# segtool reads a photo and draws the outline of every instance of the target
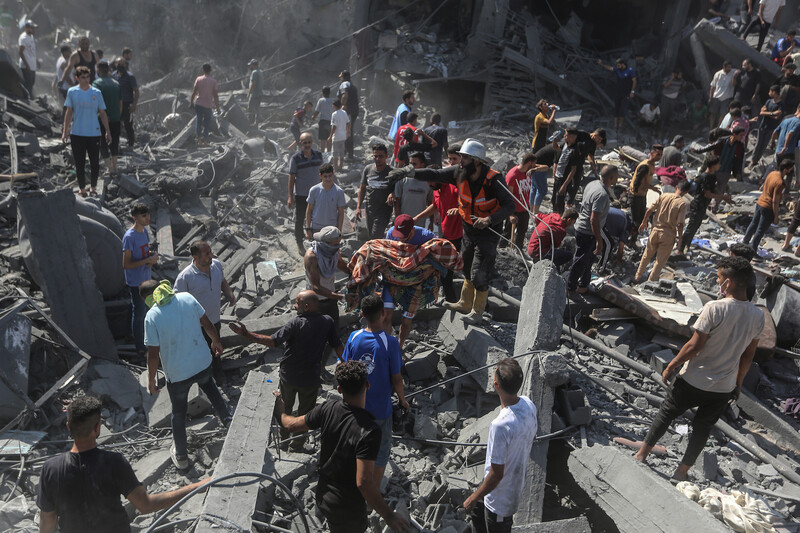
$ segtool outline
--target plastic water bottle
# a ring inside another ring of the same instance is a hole
[[[552,142],[559,138],[561,136],[562,132],[562,130],[557,130],[548,138],[548,142]]]

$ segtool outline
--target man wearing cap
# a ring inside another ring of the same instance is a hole
[[[330,316],[338,329],[339,317],[338,302],[344,298],[343,294],[335,292],[335,276],[337,269],[349,274],[348,268],[339,251],[341,240],[341,231],[335,226],[327,226],[312,235],[313,239],[311,246],[304,254],[304,264],[306,276],[306,288],[315,292],[319,300],[319,309],[321,313]]]
[[[434,233],[424,228],[415,225],[414,220],[410,215],[402,214],[395,218],[394,226],[387,231],[386,239],[418,246],[437,237]],[[384,284],[382,298],[384,305],[383,323],[384,329],[387,333],[392,334],[392,316],[395,305],[394,299],[390,293],[388,285]],[[398,337],[401,349],[410,332],[414,313],[404,312],[402,318],[399,335]]]
[[[38,25],[28,19],[25,24],[24,30],[20,35],[18,40],[19,48],[18,54],[20,59],[19,66],[22,72],[24,84],[30,98],[33,96],[33,91],[38,63],[36,49],[36,44],[34,36],[35,30]]]
[[[663,153],[660,162],[660,167],[677,166],[683,166],[683,155],[682,151],[685,145],[685,141],[683,135],[676,135],[673,139],[670,145],[667,146],[663,149]]]
[[[489,166],[484,145],[472,138],[465,140],[460,150],[461,164],[441,169],[414,169],[410,165],[390,172],[390,180],[397,180],[409,176],[425,181],[448,183],[458,188],[459,210],[464,230],[461,251],[464,263],[463,274],[465,278],[460,299],[456,304],[444,304],[448,309],[469,314],[462,318],[468,323],[480,323],[488,297],[489,279],[495,262],[503,221],[514,213],[516,202],[503,181],[503,177]]]
[[[252,59],[247,63],[250,70],[248,96],[248,109],[250,116],[250,121],[257,126],[263,91],[263,73],[258,67],[258,60]]]

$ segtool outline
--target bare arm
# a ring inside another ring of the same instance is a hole
[[[200,318],[201,325],[208,336],[212,340],[211,345],[211,349],[216,355],[220,355],[223,351],[220,339],[215,327],[210,321],[205,314]]]
[[[211,476],[203,480],[193,483],[172,491],[154,494],[150,495],[141,484],[126,497],[140,513],[146,514],[169,508],[185,496],[195,489],[206,484],[211,481]]]
[[[239,335],[244,337],[252,342],[274,348],[276,344],[271,336],[255,333],[250,331],[240,322],[231,322],[229,325],[230,329]]]
[[[159,390],[157,387],[156,376],[160,358],[160,346],[148,346],[147,351],[148,387],[150,394],[156,394]]]
[[[156,263],[158,258],[157,252],[150,256],[137,261],[132,261],[132,250],[123,250],[123,269],[132,269],[147,265],[151,265]]]
[[[404,519],[394,513],[385,501],[381,494],[374,475],[374,461],[370,461],[362,459],[356,458],[356,478],[358,488],[368,505],[372,507],[386,522],[393,531],[403,533],[408,531],[408,526]]]
[[[56,511],[48,511],[50,512],[41,511],[39,519],[39,533],[55,533],[57,528],[58,520],[58,515]]]
[[[404,387],[402,377],[400,373],[391,376],[392,387],[394,391],[397,395],[399,399],[400,404],[406,411],[409,407],[408,403],[405,398],[404,391]]]
[[[646,230],[649,221],[654,211],[656,203],[647,209],[641,224],[638,230],[639,232],[643,232]]]
[[[666,382],[683,364],[696,356],[705,344],[708,338],[708,334],[697,331],[694,331],[693,335],[690,339],[681,349],[678,354],[666,367],[662,375],[662,379]]]
[[[23,62],[25,64],[25,68],[29,70],[30,70],[30,66],[27,61],[24,54],[25,46],[20,44],[18,53],[20,58]]]
[[[69,82],[69,75],[73,68],[76,63],[77,65],[77,57],[78,51],[75,52],[74,51],[65,65],[61,78],[59,81],[64,82]]]
[[[220,108],[218,92],[217,88],[215,87],[213,91],[213,96],[216,108],[219,114]]]
[[[337,218],[337,227],[340,231],[341,232],[343,227],[343,223],[345,215],[345,208],[343,207],[339,207],[337,211],[338,211]]]
[[[305,215],[305,228],[311,228],[312,224],[312,219],[314,204],[308,202]],[[307,238],[312,238],[308,235],[313,230],[307,229],[305,230]],[[341,232],[341,225],[340,230]]]
[[[295,188],[296,174],[290,172],[289,176],[288,189],[288,194],[287,205],[291,210],[294,206],[295,201],[294,194]]]
[[[72,107],[66,107],[66,109],[63,123],[62,140],[65,143],[69,137],[71,129],[71,125],[73,116],[73,111]]]
[[[311,257],[313,255],[309,250],[304,257],[304,263],[309,282],[311,288],[317,295],[332,299],[339,300],[343,299],[343,295],[336,293],[321,285],[321,275],[318,264],[315,257]]]
[[[134,94],[134,100],[131,107],[131,112],[134,112],[136,107],[137,107],[138,101],[140,94],[138,87],[136,88],[135,88],[133,92]]]
[[[759,342],[759,338],[755,338],[751,342],[745,350],[741,357],[737,374],[737,388],[741,388],[744,379],[750,368],[752,362]]]
[[[223,293],[232,305],[236,303],[236,299],[230,286],[226,279],[223,279],[221,287]]]
[[[551,108],[551,112],[550,116],[547,121],[548,126],[552,125],[555,119],[556,114],[557,110],[555,108]]]
[[[362,183],[359,187],[358,193],[357,196],[357,211],[360,211],[362,208],[363,201],[365,197],[366,191],[366,184]]]
[[[413,218],[415,223],[428,217],[434,215],[437,210],[434,204],[430,204],[420,213]]]
[[[476,491],[468,497],[463,504],[464,508],[468,510],[472,508],[477,502],[482,501],[485,496],[493,491],[497,487],[504,476],[504,465],[491,463],[490,469],[483,481]]]
[[[600,223],[600,214],[597,212],[592,212],[590,218],[590,224],[596,243],[595,255],[599,255],[602,251],[603,240],[602,239],[602,229]]]
[[[634,76],[632,80],[632,83],[631,94],[633,94],[637,86],[638,78]]]
[[[776,192],[773,196],[772,204],[772,208],[774,216],[774,220],[773,223],[777,225],[779,221],[779,215],[780,205],[782,198],[783,194],[781,190],[781,192]]]
[[[350,138],[351,136],[351,122],[348,121],[346,125],[346,138]]]
[[[568,175],[564,183],[560,188],[558,194],[562,195],[566,194],[567,188],[573,179],[575,175],[577,170],[577,166],[574,166]]]

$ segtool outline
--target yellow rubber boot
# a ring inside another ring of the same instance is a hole
[[[466,316],[461,318],[466,322],[472,324],[478,324],[482,322],[485,309],[488,297],[488,290],[484,291],[477,291],[472,311]]]
[[[464,314],[469,313],[472,308],[475,297],[475,288],[471,281],[465,279],[463,284],[459,301],[455,303],[447,302],[444,303],[445,308]]]

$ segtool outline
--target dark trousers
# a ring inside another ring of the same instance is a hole
[[[563,214],[565,207],[566,198],[566,194],[562,195],[558,192],[563,185],[565,181],[565,177],[556,177],[554,181],[553,194],[552,198],[553,212],[560,214]]]
[[[593,234],[588,234],[576,231],[575,235],[577,248],[568,276],[567,289],[572,292],[579,287],[583,288],[588,287],[591,280],[591,269],[594,258],[594,252],[596,245],[596,240]]]
[[[295,221],[294,234],[298,246],[302,247],[305,234],[304,228],[306,219],[307,201],[307,196],[301,196],[295,195]]]
[[[646,196],[633,196],[631,199],[631,216],[633,220],[633,226],[631,232],[634,236],[638,233],[638,229],[643,221],[647,209],[646,204]]]
[[[514,242],[517,248],[523,252],[525,251],[525,239],[530,219],[530,214],[527,210],[514,213],[518,220],[516,227],[516,232]],[[510,240],[511,236],[511,228],[512,224],[509,218],[504,221],[504,227],[503,234],[505,238]],[[509,245],[504,240],[504,247]]]
[[[109,144],[106,139],[104,127],[101,122],[101,137],[100,152],[103,158],[107,159],[111,156],[119,156],[119,146],[121,126],[121,122],[117,121],[109,121],[109,129],[111,137],[111,143]]]
[[[326,517],[328,524],[328,530],[332,533],[364,533],[367,529],[369,524],[366,512],[362,511],[356,511],[351,513],[350,519],[343,521],[332,521],[330,517]],[[319,492],[317,493],[316,500],[319,508],[323,495],[319,493],[323,490],[318,488]]]
[[[513,520],[513,516],[507,517],[500,517],[486,508],[482,501],[479,501],[470,512],[472,527],[471,531],[474,533],[510,533],[512,530]]]
[[[308,413],[315,406],[318,394],[319,387],[296,387],[282,380],[280,382],[280,391],[285,407],[285,413],[292,415],[296,398],[298,402],[298,407],[297,412],[294,416],[302,416]],[[284,439],[289,437],[289,432],[281,428],[281,436]]]
[[[568,250],[564,249],[554,249],[556,250],[551,250],[542,256],[542,260],[551,260],[556,267],[559,267],[573,260],[573,253]],[[532,258],[534,263],[538,262],[540,260],[538,255],[535,254]]]
[[[489,286],[489,277],[493,269],[497,253],[497,248],[500,238],[499,234],[502,228],[500,224],[480,230],[474,229],[472,225],[464,224],[464,231],[462,239],[463,274],[466,279],[471,281],[477,291],[487,291]]]
[[[757,251],[760,243],[774,219],[774,210],[756,204],[753,218],[746,231],[744,236],[743,243],[751,245],[753,249]]]
[[[85,189],[86,185],[85,167],[87,154],[90,162],[91,180],[91,187],[96,187],[99,175],[99,165],[100,137],[90,137],[74,135],[70,135],[70,141],[76,168],[76,176],[80,189]]]
[[[731,397],[731,393],[722,393],[705,391],[694,387],[678,376],[673,387],[662,404],[645,438],[645,443],[653,447],[665,433],[673,420],[689,409],[698,407],[692,423],[692,431],[681,463],[692,466],[708,440],[710,430],[723,413]]]
[[[455,272],[449,269],[442,279],[442,283],[444,291],[445,298],[447,302],[457,302],[459,299],[459,295],[456,291],[453,284]],[[456,250],[461,251],[462,237],[457,239],[451,239],[450,242],[452,243]]]
[[[367,225],[370,239],[385,239],[387,229],[392,213],[392,208],[386,204],[379,206],[371,206],[367,204],[366,214],[367,216]]]
[[[23,76],[23,82],[26,89],[30,98],[34,97],[33,96],[33,87],[35,83],[36,73],[37,72],[24,68],[21,69]]]
[[[257,125],[259,118],[260,110],[262,99],[262,95],[251,95],[251,96],[248,102],[248,107],[249,117],[252,124]]]
[[[131,109],[133,102],[123,102],[121,112],[121,121],[124,126],[129,146],[132,147],[135,142],[135,134],[133,124]]]
[[[680,246],[679,252],[682,252],[690,247],[695,235],[701,224],[705,218],[705,209],[701,212],[689,211],[689,220],[685,227]]]
[[[326,299],[322,300],[319,300],[318,310],[321,314],[326,315],[332,318],[336,327],[338,332],[339,324],[339,310],[338,301],[334,299]]]
[[[750,33],[754,30],[756,25],[760,26],[759,27],[759,37],[757,45],[756,50],[760,52],[771,25],[768,23],[762,24],[758,16],[754,16],[749,22],[743,31],[740,36],[743,40]]]
[[[198,139],[202,137],[207,138],[212,128],[212,123],[214,119],[212,109],[201,106],[195,104],[196,122],[196,136]]]
[[[670,98],[661,96],[662,98],[660,106],[662,119],[661,120],[662,126],[668,126],[674,117],[679,107],[679,103],[678,98]]]
[[[135,347],[138,352],[144,352],[146,349],[144,343],[144,320],[148,309],[144,301],[139,294],[139,287],[128,286],[130,292],[131,310],[131,329]]]
[[[577,197],[584,177],[582,171],[582,164],[578,166],[578,170],[569,185],[567,189],[567,195],[566,204],[571,207],[575,205],[577,201]]]
[[[173,434],[173,439],[177,455],[183,457],[187,456],[186,416],[188,408],[188,397],[192,384],[197,383],[200,389],[205,393],[212,405],[215,412],[221,421],[225,422],[230,415],[228,407],[219,390],[212,379],[212,369],[210,365],[206,369],[187,379],[167,384],[167,388],[172,406],[172,415],[171,419]]]
[[[224,377],[221,361],[221,356],[216,355],[211,349],[212,339],[209,337],[204,328],[201,327],[201,331],[206,342],[209,348],[209,350],[212,356],[212,368],[215,379],[218,385],[221,385]],[[218,322],[213,324],[219,338],[221,334],[221,323]]]
[[[768,129],[758,128],[758,135],[755,147],[754,148],[752,156],[752,164],[754,165],[758,163],[762,157],[764,152],[766,148],[769,143],[771,136],[771,131]]]
[[[351,134],[345,141],[345,152],[348,158],[354,158],[354,142],[356,126],[356,122],[358,117],[358,112],[352,114],[348,113],[349,119],[350,117]]]

